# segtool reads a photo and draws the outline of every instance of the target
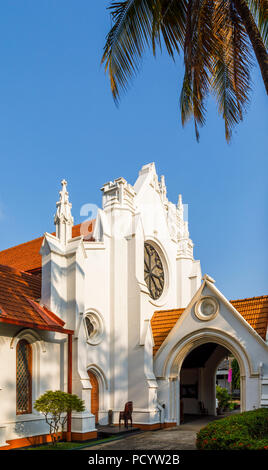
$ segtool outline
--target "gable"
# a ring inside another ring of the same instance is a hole
[[[233,306],[243,317],[249,324],[260,336],[264,340],[266,339],[266,335],[268,324],[268,295],[229,301]],[[152,331],[155,345],[153,349],[153,354],[155,355],[166,338],[177,322],[180,318],[185,309],[178,309],[158,311],[155,312],[151,320]]]

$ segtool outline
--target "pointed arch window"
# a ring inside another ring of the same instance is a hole
[[[30,344],[25,340],[23,339],[18,342],[16,352],[16,414],[28,414],[32,412],[32,349]]]

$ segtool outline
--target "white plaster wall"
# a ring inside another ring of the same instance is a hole
[[[210,283],[205,283],[203,288],[198,293],[168,336],[156,355],[154,363],[154,369],[156,377],[168,377],[175,374],[180,362],[184,359],[185,355],[203,339],[221,344],[232,352],[240,362],[240,370],[244,381],[246,381],[246,396],[243,396],[243,410],[249,410],[261,406],[261,395],[260,391],[261,379],[259,372],[261,363],[263,363],[263,370],[267,370],[268,356],[268,349],[266,344],[238,313],[234,312],[232,306],[227,302],[219,291]],[[203,296],[212,295],[216,296],[219,302],[219,313],[214,319],[207,321],[198,320],[194,312],[194,305],[201,295]],[[211,401],[207,406],[212,409],[214,405]],[[179,352],[184,350],[185,352],[181,357]],[[179,362],[176,362],[178,357],[180,357]]]
[[[1,381],[0,408],[1,412],[0,419],[1,425],[5,427],[5,439],[9,440],[16,439],[23,437],[45,434],[49,432],[43,416],[34,409],[34,402],[39,396],[48,390],[57,390],[63,387],[64,382],[66,382],[64,364],[65,335],[50,333],[39,332],[41,341],[35,341],[31,342],[33,363],[32,378],[32,413],[25,415],[16,415],[16,349],[17,341],[13,339],[19,331],[17,327],[6,325],[1,325],[0,358],[0,373]]]
[[[105,395],[105,399],[101,399],[103,406],[110,407],[116,412],[122,409],[127,400],[132,400],[137,413],[148,415],[148,420],[155,419],[157,404],[157,384],[154,377],[152,354],[152,334],[150,328],[150,320],[156,309],[180,307],[186,304],[200,283],[201,277],[200,265],[191,259],[177,261],[177,240],[172,228],[168,223],[166,208],[159,190],[154,165],[149,165],[141,170],[133,190],[121,178],[104,186],[104,207],[98,213],[95,229],[96,242],[82,242],[80,238],[61,243],[54,237],[47,234],[41,251],[43,256],[43,272],[42,301],[53,311],[66,321],[66,327],[76,330],[73,346],[73,389],[90,405],[91,386],[87,374],[88,367],[97,366],[107,385],[102,391]],[[155,302],[151,299],[144,281],[144,241],[153,242],[161,256],[165,271],[165,289],[160,299]],[[91,310],[98,312],[103,318],[105,331],[102,341],[96,345],[90,344],[86,338],[83,322],[84,315]]]

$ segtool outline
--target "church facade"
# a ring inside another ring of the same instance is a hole
[[[128,401],[133,401],[133,424],[143,429],[175,426],[181,422],[183,413],[199,414],[202,406],[212,415],[216,415],[215,374],[220,363],[230,352],[239,362],[241,389],[241,412],[268,405],[268,296],[230,301],[217,288],[213,279],[207,275],[202,275],[199,261],[195,260],[181,196],[176,206],[168,200],[164,177],[158,178],[154,163],[142,166],[135,184],[131,185],[122,177],[102,186],[103,202],[94,221],[74,226],[66,181],[63,180],[54,220],[56,232],[0,252],[0,449],[8,449],[46,440],[49,431],[43,416],[34,410],[34,400],[47,390],[62,390],[74,393],[84,400],[86,409],[83,413],[73,413],[67,429],[73,439],[85,440],[97,437],[96,424],[108,425],[108,411],[112,410],[114,424],[118,423],[119,413]]]

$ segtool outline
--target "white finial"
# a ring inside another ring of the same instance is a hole
[[[167,190],[165,182],[165,176],[161,174],[159,186],[160,190],[161,198],[164,204],[165,203],[167,202]]]
[[[209,282],[214,284],[215,282],[215,280],[211,277],[209,275],[205,274],[202,279],[202,280],[206,281],[210,281]]]
[[[62,242],[66,244],[68,240],[72,238],[72,234],[73,218],[71,212],[72,205],[69,201],[69,195],[67,189],[67,181],[64,179],[61,181],[62,189],[59,193],[60,195],[60,200],[56,204],[57,210],[56,214],[54,218],[54,222],[56,226],[56,235],[60,240]]]
[[[190,240],[188,228],[188,222],[184,220],[184,207],[182,201],[182,196],[183,195],[179,194],[177,206],[177,225],[178,229],[177,233],[178,247],[178,257],[188,257],[193,258],[193,244],[191,240]]]
[[[179,194],[177,208],[178,209],[178,213],[180,220],[184,220],[184,210],[182,200],[182,196],[183,195]]]

